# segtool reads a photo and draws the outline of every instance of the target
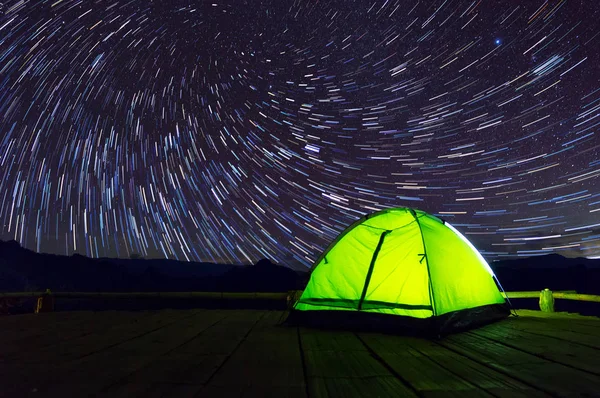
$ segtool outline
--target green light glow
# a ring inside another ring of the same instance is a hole
[[[454,227],[450,224],[451,223],[446,222],[446,226],[447,226],[459,236],[476,254],[481,262],[486,268],[490,274],[490,275],[495,276],[494,272],[493,271],[487,262],[479,252],[466,237],[465,237]]]
[[[493,273],[485,260],[469,241],[453,227],[422,211],[398,208],[378,212],[354,224],[340,235],[339,239],[320,259],[313,269],[310,280],[295,308],[299,310],[327,310],[362,311],[425,318],[450,312],[489,304],[504,303],[504,299],[500,293],[493,279]]]

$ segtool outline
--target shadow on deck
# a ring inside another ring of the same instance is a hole
[[[486,396],[600,396],[600,319],[570,314],[548,314],[525,310],[518,311],[520,316],[436,341],[409,337],[378,334],[327,331],[279,326],[283,313],[279,311],[242,310],[166,310],[149,312],[63,312],[0,318],[0,397],[46,396],[67,397],[98,396],[123,397],[157,397],[162,396],[191,397],[335,397]]]

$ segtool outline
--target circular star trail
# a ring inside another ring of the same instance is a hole
[[[599,7],[590,1],[428,1],[398,0],[358,1],[276,0],[254,1],[61,0],[41,1],[13,0],[0,4],[0,239],[14,239],[35,250],[55,253],[126,257],[132,255],[248,264],[264,257],[289,265],[309,265],[338,233],[360,216],[388,206],[414,206],[449,220],[469,237],[488,259],[549,253],[600,257],[600,116],[600,55]]]

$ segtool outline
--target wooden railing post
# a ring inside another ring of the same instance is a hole
[[[46,312],[53,312],[54,310],[54,298],[50,289],[47,289],[45,293],[40,297],[37,300],[37,302],[35,312],[36,314]]]
[[[540,309],[543,312],[554,312],[554,299],[552,291],[547,288],[543,289],[540,293],[540,297],[539,301]]]

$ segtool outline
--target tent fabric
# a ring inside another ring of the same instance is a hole
[[[407,208],[391,208],[366,216],[349,227],[334,241],[313,266],[309,282],[292,312],[303,312],[304,319],[313,311],[338,311],[355,312],[402,316],[421,319],[432,318],[489,305],[505,306],[505,300],[497,286],[491,269],[482,256],[464,236],[448,223],[423,211]]]

